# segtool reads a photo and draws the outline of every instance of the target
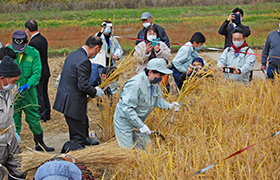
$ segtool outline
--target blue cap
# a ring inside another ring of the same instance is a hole
[[[195,62],[200,62],[203,66],[204,64],[204,63],[203,59],[199,57],[195,57],[192,61],[192,63]]]
[[[26,47],[28,41],[27,36],[25,32],[21,30],[17,30],[19,31],[15,31],[13,34],[12,41],[13,39],[12,45],[13,49],[17,51],[23,51],[27,48]]]
[[[35,180],[73,180],[82,179],[82,175],[81,171],[74,163],[66,161],[59,161],[55,160],[57,161],[52,161],[44,163],[43,165],[38,168],[35,174]]]

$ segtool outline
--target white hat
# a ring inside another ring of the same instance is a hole
[[[154,58],[150,60],[147,65],[147,69],[150,70],[155,70],[164,74],[171,74],[172,72],[171,70],[166,67],[166,65],[167,65],[165,60],[162,58]]]

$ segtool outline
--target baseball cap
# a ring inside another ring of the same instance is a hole
[[[142,20],[147,19],[152,17],[152,15],[148,12],[144,12],[143,14],[142,12],[141,19]]]
[[[28,41],[27,36],[25,32],[21,30],[17,30],[19,31],[15,31],[13,34],[12,41],[13,39],[12,45],[13,49],[17,51],[23,51],[27,48],[26,47]]]
[[[172,72],[171,70],[166,67],[166,61],[162,58],[154,58],[150,60],[147,65],[147,69],[150,70],[155,70],[161,73],[166,74],[171,74]]]

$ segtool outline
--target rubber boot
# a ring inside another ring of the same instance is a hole
[[[54,148],[52,147],[47,147],[43,141],[43,133],[42,133],[38,135],[35,135],[34,133],[35,148],[36,151],[44,151],[44,150],[48,152],[54,151]]]

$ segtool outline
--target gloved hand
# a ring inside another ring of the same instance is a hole
[[[96,91],[96,95],[99,97],[101,97],[104,93],[102,89],[98,87],[95,87]]]
[[[179,111],[180,109],[181,104],[178,103],[178,102],[174,102],[169,105],[169,109],[172,109],[174,107],[175,112],[176,111]]]
[[[18,90],[18,94],[22,92],[23,91],[25,91],[29,89],[29,85],[27,82],[26,84],[19,87]]]
[[[150,135],[151,133],[150,129],[145,125],[139,129],[140,131],[140,133]]]

